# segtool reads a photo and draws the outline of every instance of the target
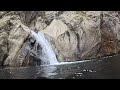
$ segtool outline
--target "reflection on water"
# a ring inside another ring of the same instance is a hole
[[[49,78],[47,77],[51,78],[49,77],[53,76],[57,74],[55,71],[57,70],[57,67],[53,66],[42,66],[44,67],[40,67],[36,68],[37,74],[36,72],[36,76],[35,79],[37,76],[37,79],[40,75],[40,78],[43,77]]]
[[[22,67],[18,68],[10,67],[4,68],[0,68],[0,79],[120,79],[120,54],[119,56],[115,56],[107,58],[104,58],[100,60],[94,60],[85,62],[69,63],[57,65],[46,66],[34,67]]]

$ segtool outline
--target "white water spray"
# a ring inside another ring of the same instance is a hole
[[[51,65],[58,64],[58,62],[55,54],[53,50],[52,49],[51,45],[50,44],[46,39],[44,36],[44,33],[40,32],[36,33],[33,31],[31,31],[32,34],[35,38],[37,42],[41,45],[42,49],[43,57],[42,58],[42,62],[45,62],[46,65],[46,63]]]

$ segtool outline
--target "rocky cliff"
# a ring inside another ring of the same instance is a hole
[[[44,33],[45,33],[46,39],[50,42],[59,62],[66,61],[73,61],[85,59],[89,59],[93,58],[102,57],[115,54],[118,54],[120,50],[120,16],[120,12],[118,11],[0,11],[0,65],[19,66],[41,65],[40,64],[40,59],[39,57],[41,52],[41,48],[36,41],[31,35],[30,31],[33,30],[36,32],[40,31]]]

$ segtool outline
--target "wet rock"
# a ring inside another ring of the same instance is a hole
[[[41,60],[39,56],[40,56],[40,52],[41,48],[39,47],[37,42],[36,41],[33,37],[29,36],[21,48],[16,54],[12,62],[12,66],[36,66],[41,64]]]
[[[69,29],[66,24],[63,24],[65,23],[60,20],[54,19],[49,26],[48,26],[41,32],[44,32],[47,37],[47,40],[50,42],[55,54],[56,54],[58,61],[63,61],[64,57],[58,48],[56,47],[59,47],[55,44],[60,35],[64,34],[68,29],[69,31]]]
[[[44,34],[46,39],[47,39],[51,46],[53,51],[55,54],[58,61],[59,62],[60,62],[64,61],[64,57],[57,48],[57,46],[55,44],[55,39],[54,39],[47,34]]]

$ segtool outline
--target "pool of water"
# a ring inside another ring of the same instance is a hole
[[[116,55],[111,57],[99,59],[98,60],[94,60],[80,61],[72,63],[62,63],[58,65],[45,66],[33,67],[8,67],[0,68],[0,79],[120,79],[120,55]]]

